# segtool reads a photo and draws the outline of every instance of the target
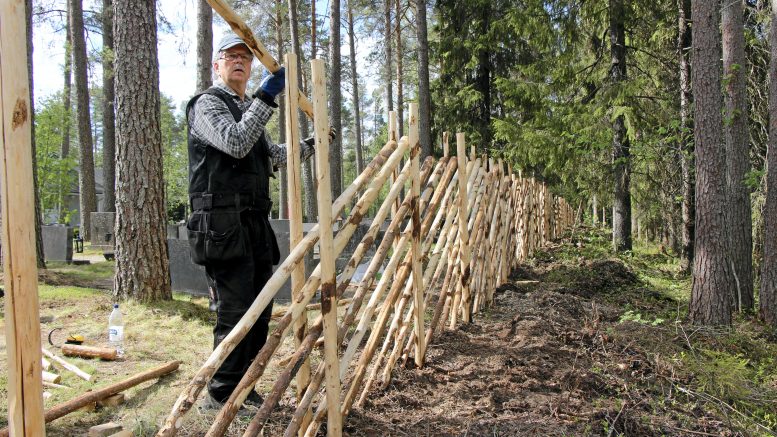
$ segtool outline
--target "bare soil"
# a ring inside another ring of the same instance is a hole
[[[363,410],[353,410],[345,424],[347,435],[424,436],[626,435],[631,436],[678,435],[738,435],[717,412],[708,411],[681,389],[685,381],[675,375],[676,361],[669,358],[687,348],[684,330],[679,323],[658,326],[630,321],[619,322],[627,301],[632,307],[671,312],[679,304],[644,286],[620,260],[587,261],[580,258],[576,266],[554,260],[552,252],[534,265],[523,265],[514,272],[511,281],[498,289],[493,307],[478,315],[471,324],[438,336],[429,347],[426,364],[422,369],[399,369],[387,390],[373,390]],[[537,285],[518,282],[526,279],[540,280]]]

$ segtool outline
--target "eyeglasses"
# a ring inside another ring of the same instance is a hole
[[[223,59],[229,62],[234,62],[241,58],[244,62],[248,63],[252,62],[253,58],[252,54],[233,53],[229,52],[230,53],[225,53],[218,59]]]

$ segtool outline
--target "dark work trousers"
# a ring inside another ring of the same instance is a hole
[[[214,349],[221,343],[250,307],[272,274],[272,251],[268,255],[267,232],[273,232],[265,218],[266,227],[262,223],[262,219],[250,211],[244,211],[241,219],[247,252],[245,257],[222,263],[210,263],[205,267],[212,298],[215,304],[217,319],[214,329]],[[249,332],[226,359],[208,384],[208,391],[213,398],[220,402],[227,400],[266,341],[273,305],[272,300]]]

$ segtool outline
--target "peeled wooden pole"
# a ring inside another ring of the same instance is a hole
[[[296,54],[286,54],[284,62],[286,66],[285,119],[287,150],[287,173],[288,183],[289,227],[290,247],[295,247],[303,239],[301,198],[302,186],[300,172],[301,168],[299,150],[298,106],[297,59]],[[305,359],[299,366],[296,376],[296,388],[297,402],[301,399],[310,380],[310,359]],[[296,300],[301,293],[301,289],[305,282],[305,268],[304,263],[299,263],[291,274],[291,291],[292,299]],[[296,348],[300,346],[305,338],[307,327],[307,313],[302,317],[298,318],[293,327]],[[309,422],[311,416],[307,416],[305,421]]]
[[[35,220],[31,144],[32,120],[27,59],[25,0],[6,0],[0,6],[0,96],[2,100],[0,108],[3,155],[0,167],[0,197],[2,201],[2,242],[5,291],[5,316],[8,377],[8,424],[14,435],[44,435],[42,374],[38,295],[37,259],[34,226]]]
[[[324,343],[325,378],[328,408],[327,435],[331,437],[339,437],[342,433],[342,416],[340,411],[341,383],[339,373],[339,345],[337,341],[337,299],[336,292],[335,259],[332,230],[332,218],[329,206],[331,202],[331,183],[329,169],[329,146],[326,83],[325,65],[323,60],[316,59],[311,62],[313,90],[313,102],[316,146],[319,153],[317,162],[319,226],[321,230],[320,245],[321,273],[322,277],[321,291]]]
[[[45,422],[47,423],[64,416],[85,406],[96,402],[152,379],[158,378],[168,374],[178,369],[181,361],[174,361],[163,365],[140,373],[127,379],[96,390],[90,391],[69,401],[58,405],[50,409],[45,412]],[[0,437],[4,437],[8,436],[8,428],[0,430]],[[39,434],[20,434],[23,435],[46,435],[43,433]]]
[[[41,352],[52,360],[56,362],[66,369],[72,372],[81,378],[87,381],[91,381],[91,375],[83,371],[76,366],[60,358],[43,347]]]
[[[415,363],[418,368],[423,366],[426,345],[424,341],[424,293],[423,272],[421,262],[421,227],[419,199],[420,195],[419,160],[420,148],[418,126],[418,107],[417,103],[410,103],[409,108],[410,115],[409,124],[409,133],[412,185],[411,193],[412,223],[413,227],[411,248],[412,258],[414,317],[414,327],[416,334],[416,348]]]
[[[254,55],[271,73],[275,73],[281,67],[247,25],[224,0],[206,0],[210,5],[224,20],[231,28],[234,33],[243,40]],[[312,119],[313,117],[313,110],[310,102],[303,93],[298,93],[298,104],[299,108]],[[285,75],[289,76],[288,70]]]

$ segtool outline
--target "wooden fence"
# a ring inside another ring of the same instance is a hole
[[[409,104],[409,135],[398,140],[393,130],[388,141],[362,173],[332,203],[328,167],[329,146],[324,61],[312,60],[313,100],[318,184],[319,224],[303,237],[301,230],[299,161],[298,156],[296,58],[287,54],[286,123],[289,142],[289,192],[291,240],[290,256],[280,265],[242,320],[214,351],[180,395],[158,436],[174,436],[208,380],[254,323],[283,284],[291,277],[293,300],[229,400],[215,418],[207,436],[223,436],[243,402],[263,374],[269,362],[287,335],[294,332],[295,352],[281,363],[283,367],[264,403],[245,431],[245,435],[256,436],[296,376],[297,407],[284,436],[313,436],[326,419],[328,435],[341,435],[343,419],[354,406],[361,407],[374,387],[386,388],[397,364],[411,361],[423,367],[427,343],[444,328],[454,329],[493,303],[494,291],[505,280],[513,267],[573,224],[573,210],[564,199],[553,196],[542,183],[513,174],[502,162],[466,153],[465,134],[456,134],[457,157],[449,157],[446,134],[443,159],[419,162],[418,109],[416,104]],[[385,186],[389,190],[345,267],[336,273],[334,263]],[[319,243],[321,263],[306,277],[302,260]],[[308,325],[307,306],[320,289],[321,315]],[[312,370],[309,357],[318,344],[324,346],[321,362]],[[351,282],[358,265],[368,265],[360,280]],[[347,212],[341,226],[333,233],[333,219]],[[349,298],[345,311],[338,316],[338,300]]]

